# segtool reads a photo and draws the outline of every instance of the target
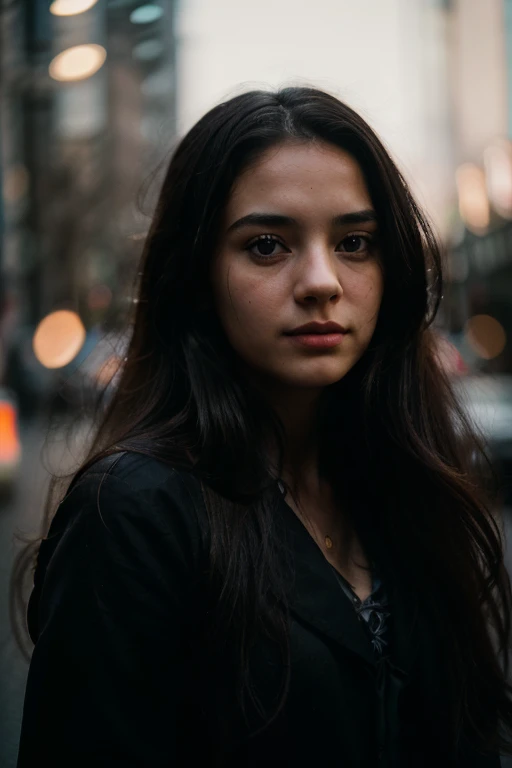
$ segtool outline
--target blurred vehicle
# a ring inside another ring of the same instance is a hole
[[[9,495],[12,491],[16,481],[21,460],[21,444],[19,431],[18,410],[16,401],[12,393],[0,387],[0,496]]]
[[[496,469],[500,480],[504,505],[512,509],[512,375],[506,374],[498,375],[471,375],[458,377],[455,381],[456,387],[471,419],[486,440],[489,457],[492,461]]]

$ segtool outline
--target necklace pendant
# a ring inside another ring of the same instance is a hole
[[[333,542],[332,540],[329,536],[325,536],[325,545],[327,549],[331,550],[333,546]]]

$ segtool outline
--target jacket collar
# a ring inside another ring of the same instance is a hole
[[[354,654],[372,667],[376,666],[379,660],[374,651],[368,635],[345,592],[341,588],[332,568],[307,530],[282,497],[280,503],[287,543],[294,569],[294,579],[290,599],[290,611],[298,618]],[[395,664],[407,673],[414,664],[417,646],[413,638],[417,623],[417,605],[415,600],[403,590],[393,577],[392,570],[385,569],[381,575],[390,607],[390,629],[389,634],[390,652]]]

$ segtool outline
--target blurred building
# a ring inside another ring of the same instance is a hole
[[[175,56],[174,5],[172,1],[150,3],[138,0],[3,0],[0,24],[3,42],[0,55],[1,111],[0,135],[2,184],[0,266],[0,382],[9,385],[27,405],[35,401],[50,377],[33,355],[32,341],[37,324],[54,310],[68,309],[78,314],[87,331],[102,324],[113,325],[131,299],[141,233],[148,224],[137,208],[138,191],[172,144],[175,133]]]
[[[456,166],[454,172],[459,207],[448,238],[450,284],[447,291],[446,320],[464,355],[477,371],[500,373],[512,373],[512,31],[512,2],[508,0],[457,0],[452,3],[451,33],[448,74],[451,82],[454,144]]]
[[[187,130],[205,111],[216,103],[243,90],[296,84],[318,86],[336,95],[359,111],[379,133],[397,160],[421,201],[426,206],[443,236],[447,233],[454,202],[453,159],[449,84],[446,76],[450,13],[449,3],[444,0],[318,0],[314,3],[297,4],[294,0],[261,0],[257,3],[234,0],[188,0],[180,5],[178,20],[178,70],[179,74],[178,121],[180,133]]]

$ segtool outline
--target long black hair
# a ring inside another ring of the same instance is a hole
[[[286,656],[286,578],[275,532],[275,472],[263,447],[270,428],[282,446],[279,423],[254,392],[239,379],[233,353],[211,308],[209,274],[223,210],[236,178],[270,147],[286,141],[324,142],[350,153],[361,168],[378,218],[385,287],[376,329],[369,350],[347,376],[324,393],[321,468],[351,507],[362,502],[377,511],[373,517],[397,577],[417,594],[432,624],[442,627],[442,642],[454,740],[462,724],[474,732],[480,745],[512,749],[506,729],[512,721],[511,687],[506,683],[511,609],[510,583],[505,569],[499,529],[475,475],[475,458],[482,450],[437,360],[432,322],[438,310],[442,287],[440,252],[430,228],[383,144],[359,115],[331,95],[312,88],[286,88],[275,92],[251,91],[212,108],[183,138],[169,164],[144,248],[131,340],[116,390],[103,415],[94,445],[80,473],[101,456],[121,450],[138,451],[193,471],[202,482],[210,517],[212,582],[217,586],[216,621],[219,632],[235,627],[239,635],[240,665],[245,677],[248,649],[257,628],[263,625],[280,640]]]

